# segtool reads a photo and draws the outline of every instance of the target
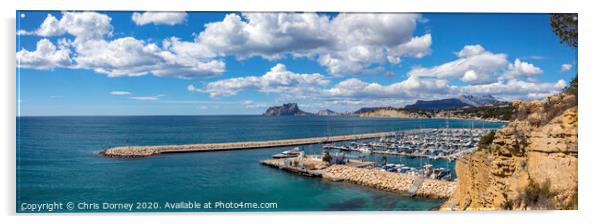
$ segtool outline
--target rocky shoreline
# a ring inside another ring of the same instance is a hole
[[[335,181],[344,181],[364,186],[386,191],[398,193],[408,196],[412,196],[435,199],[446,199],[450,197],[454,191],[457,183],[453,181],[437,180],[417,177],[412,175],[388,172],[367,168],[359,168],[342,165],[333,165],[323,170],[323,178]]]

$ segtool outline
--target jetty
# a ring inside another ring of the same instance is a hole
[[[380,132],[378,133],[359,134],[349,135],[333,136],[278,140],[258,141],[236,142],[219,143],[199,144],[170,145],[148,146],[121,146],[109,148],[99,153],[104,156],[110,157],[127,158],[144,157],[167,153],[205,152],[217,151],[236,150],[254,149],[303,145],[356,140],[377,138],[394,136],[397,132]]]

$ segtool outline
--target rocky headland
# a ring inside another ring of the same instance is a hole
[[[314,114],[310,113],[304,111],[300,109],[296,103],[287,103],[280,106],[276,106],[270,107],[262,114],[265,116],[303,116],[312,115]]]
[[[578,163],[578,118],[577,99],[576,95],[562,93],[537,101],[514,101],[512,107],[516,108],[515,119],[505,127],[497,131],[489,146],[480,148],[477,152],[459,159],[456,164],[456,172],[458,176],[458,184],[451,198],[442,206],[441,210],[504,210],[563,209],[577,209]]]

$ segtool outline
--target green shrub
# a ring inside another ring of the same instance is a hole
[[[578,96],[578,75],[575,75],[571,81],[568,86],[565,87],[564,92],[568,94],[572,94],[573,95]]]
[[[330,163],[332,159],[332,157],[329,152],[325,152],[322,158],[322,161],[330,164]]]
[[[478,145],[479,149],[489,149],[493,141],[495,134],[495,132],[493,131],[490,132],[480,138]]]
[[[553,198],[557,195],[551,191],[551,185],[549,179],[544,182],[543,184],[539,184],[535,182],[530,178],[528,185],[525,189],[522,199],[527,207],[530,207],[536,209],[556,209],[556,208],[553,202]]]

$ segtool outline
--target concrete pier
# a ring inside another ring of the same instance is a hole
[[[285,162],[289,161],[304,162],[308,162],[317,164],[313,166],[320,166],[322,162],[318,161],[309,161],[307,160],[303,161],[303,158],[293,158],[291,159],[278,159],[264,160],[259,162],[263,165],[270,166],[291,172],[311,177],[322,177],[323,172],[322,169],[315,169],[289,165]],[[326,166],[324,162],[323,164],[324,167]]]
[[[253,149],[302,145],[354,140],[375,138],[386,137],[395,135],[395,132],[379,132],[381,133],[376,133],[321,137],[295,139],[258,141],[222,143],[198,144],[174,145],[146,146],[120,146],[107,149],[99,153],[104,156],[113,157],[129,158],[136,157],[143,157],[167,153],[201,152]]]

